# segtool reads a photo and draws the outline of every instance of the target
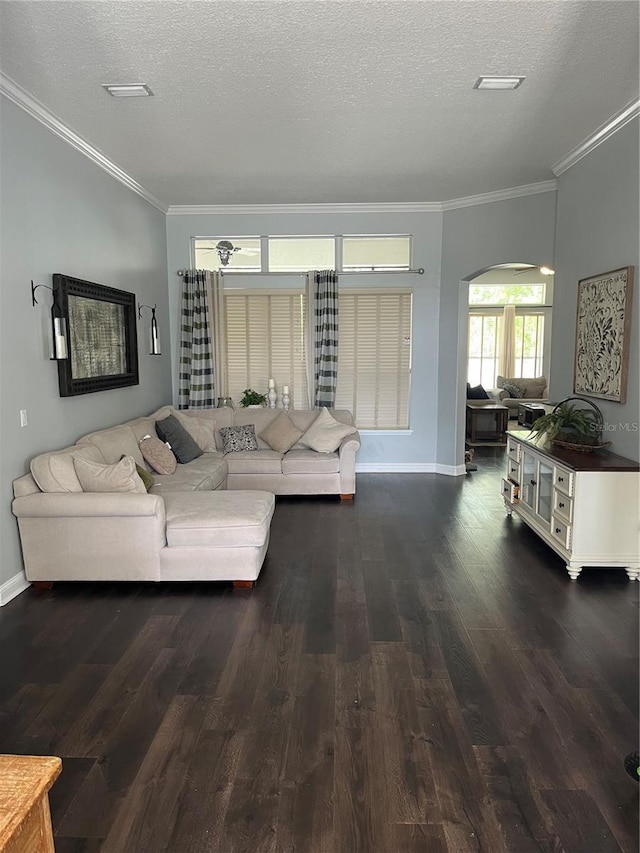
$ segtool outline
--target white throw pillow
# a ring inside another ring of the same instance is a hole
[[[146,488],[141,478],[136,471],[136,464],[133,456],[125,456],[118,462],[110,465],[79,458],[74,459],[74,465],[77,476],[84,492],[133,492],[146,495]]]
[[[323,406],[318,416],[309,428],[299,440],[299,444],[309,447],[318,452],[330,453],[336,451],[345,437],[357,432],[357,428],[352,425],[344,424],[334,419],[328,409]]]

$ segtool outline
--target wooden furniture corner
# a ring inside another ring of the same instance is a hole
[[[49,756],[0,755],[0,852],[5,853],[55,853],[48,795],[49,790],[61,771],[62,763],[60,758]]]

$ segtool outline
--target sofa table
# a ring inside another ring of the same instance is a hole
[[[507,407],[496,403],[486,403],[482,401],[467,401],[466,408],[466,442],[469,446],[488,445],[505,445],[509,411]]]
[[[638,535],[638,520],[640,516],[640,464],[605,450],[586,453],[550,445],[540,438],[531,438],[528,430],[514,430],[507,433],[506,473],[502,481],[502,494],[507,514],[516,514],[564,560],[570,578],[575,581],[584,567],[624,568],[630,581],[640,578],[640,551]]]
[[[0,755],[0,852],[5,853],[55,853],[48,796],[49,790],[61,771],[61,758],[48,756]]]

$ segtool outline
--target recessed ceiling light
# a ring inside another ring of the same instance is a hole
[[[480,76],[472,88],[477,89],[500,90],[512,90],[517,88],[521,85],[525,78],[524,76]]]
[[[139,84],[102,84],[102,86],[112,97],[148,97],[153,95],[153,93],[147,84]]]

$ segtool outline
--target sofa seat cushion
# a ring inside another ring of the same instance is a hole
[[[207,493],[201,492],[191,494],[174,492],[165,497],[167,543],[169,547],[215,547],[226,548],[254,546],[262,546],[267,538],[275,504],[275,496],[269,492],[255,491],[219,491]]]
[[[338,452],[328,453],[320,453],[307,449],[294,450],[294,449],[285,454],[282,460],[282,474],[326,474],[339,473],[340,467]]]
[[[222,455],[217,453],[205,453],[194,462],[178,466],[175,473],[171,475],[154,475],[154,485],[150,491],[154,494],[163,494],[182,491],[186,492],[211,490],[220,488],[226,479],[228,471],[228,467]]]
[[[282,454],[273,450],[258,450],[256,451],[243,451],[227,454],[225,457],[228,467],[229,473],[237,474],[241,473],[260,474],[278,474],[282,473]]]

